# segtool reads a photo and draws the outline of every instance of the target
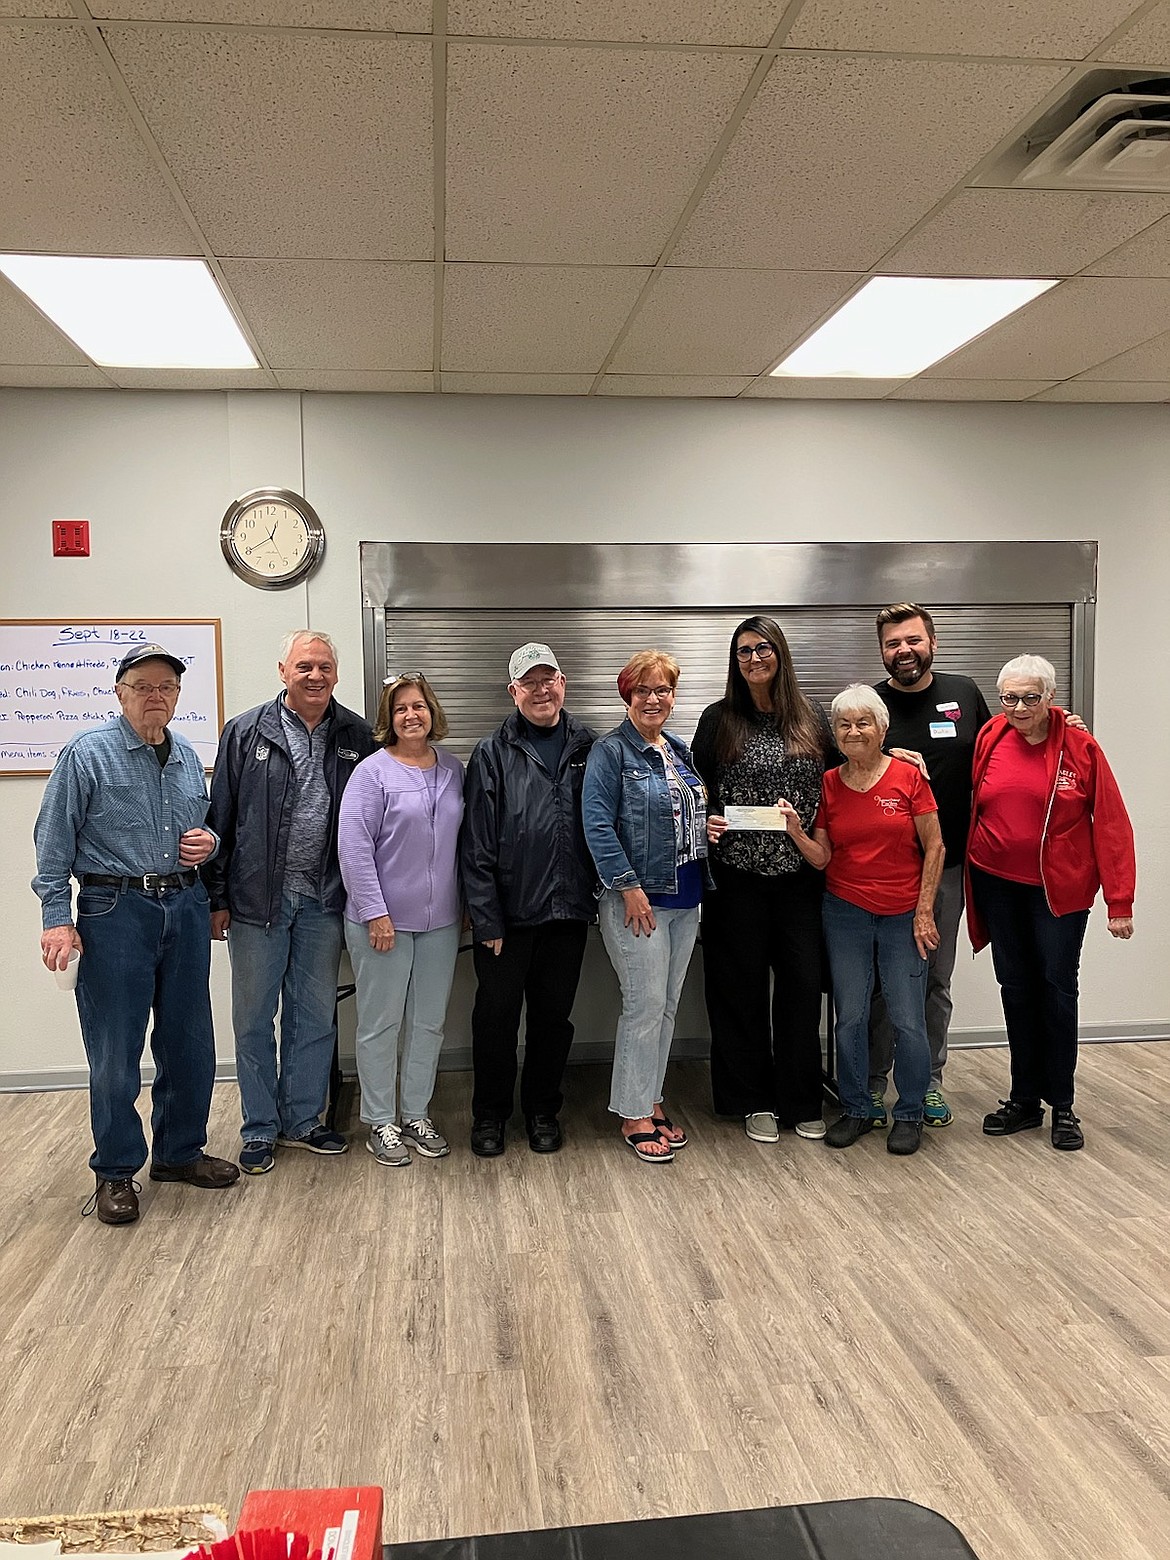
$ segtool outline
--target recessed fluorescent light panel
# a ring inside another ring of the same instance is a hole
[[[772,371],[773,376],[798,377],[913,378],[1057,284],[1054,280],[1030,280],[879,277],[871,279],[807,340]]]
[[[208,267],[202,260],[149,258],[98,258],[63,256],[0,255],[0,271],[94,362],[108,367],[232,369],[257,367],[257,362]]]

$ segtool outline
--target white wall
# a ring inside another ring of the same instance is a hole
[[[1170,735],[1158,702],[1170,534],[1164,520],[1170,488],[1170,409],[1151,405],[1110,407],[686,401],[2,391],[0,398],[0,526],[8,560],[0,581],[0,616],[219,616],[223,621],[226,709],[231,714],[275,692],[275,646],[285,629],[310,623],[334,634],[341,650],[341,698],[360,707],[361,610],[357,542],[384,539],[643,541],[1088,538],[1100,541],[1096,729],[1118,773],[1138,830],[1140,883],[1135,942],[1112,944],[1100,913],[1091,922],[1082,971],[1082,1022],[1089,1030],[1170,1030],[1170,1005],[1159,977],[1170,921],[1163,885],[1168,862],[1164,777],[1170,772]],[[0,1023],[0,1076],[79,1067],[83,1062],[73,1007],[38,964],[31,831],[43,782],[0,778],[0,866],[9,912],[3,955],[5,1011]],[[308,585],[283,593],[260,593],[231,577],[219,551],[218,523],[232,497],[264,483],[300,488],[316,506],[329,533],[325,563]],[[986,954],[975,966],[960,958],[955,1028],[974,1032],[1000,1023]],[[611,996],[604,965],[591,965],[578,1028],[582,1038],[605,1039]],[[52,560],[48,527],[55,517],[91,519],[92,558]],[[225,951],[216,948],[214,988],[221,1055],[230,1056]],[[453,1006],[449,1043],[465,1045],[466,990]],[[699,1008],[693,992],[683,1019],[693,1027]],[[876,656],[860,675],[880,675]]]

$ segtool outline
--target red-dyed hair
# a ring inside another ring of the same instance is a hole
[[[647,649],[633,655],[617,677],[617,686],[620,695],[626,705],[630,704],[633,689],[647,677],[651,671],[661,668],[672,689],[677,687],[680,671],[679,663],[667,653],[656,649]]]

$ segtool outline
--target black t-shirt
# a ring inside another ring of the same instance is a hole
[[[873,685],[889,710],[890,725],[885,748],[900,747],[921,752],[927,765],[931,787],[938,803],[940,824],[946,852],[946,867],[963,863],[971,811],[971,775],[975,739],[980,728],[991,718],[984,696],[972,679],[933,671],[931,684],[919,692],[908,692],[886,681]]]
[[[538,755],[551,776],[557,776],[560,760],[566,744],[566,723],[559,715],[556,724],[550,727],[542,727],[526,720],[523,716],[519,716],[521,731]]]

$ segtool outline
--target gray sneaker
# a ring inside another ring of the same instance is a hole
[[[423,1156],[436,1158],[446,1156],[450,1150],[449,1142],[439,1133],[430,1118],[424,1117],[403,1121],[400,1135],[403,1142],[410,1145]]]
[[[747,1115],[745,1119],[745,1131],[750,1140],[765,1143],[778,1143],[780,1135],[776,1116],[770,1112],[762,1111]]]
[[[366,1145],[367,1149],[381,1165],[401,1167],[411,1164],[410,1155],[402,1140],[399,1129],[394,1122],[372,1127]]]

